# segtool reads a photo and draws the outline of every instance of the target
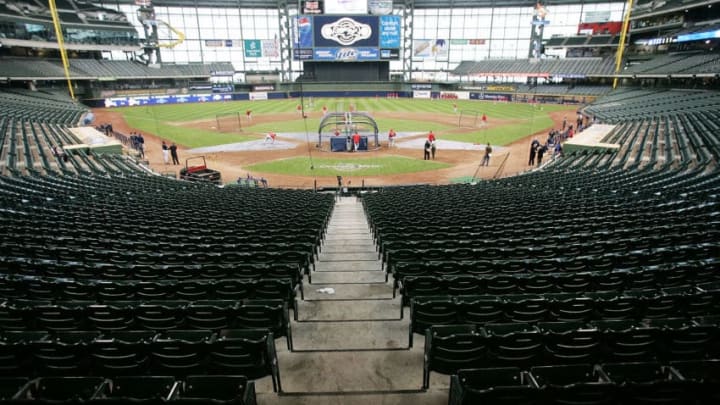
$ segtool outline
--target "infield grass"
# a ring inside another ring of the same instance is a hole
[[[346,176],[375,176],[389,174],[401,174],[441,169],[451,166],[444,163],[415,159],[402,156],[389,156],[366,158],[347,159],[315,158],[311,159],[305,156],[258,163],[247,167],[252,171],[289,175],[306,176],[335,176],[339,175]]]

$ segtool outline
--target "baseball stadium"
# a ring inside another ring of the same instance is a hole
[[[496,405],[720,404],[720,79],[720,0],[540,0],[0,0],[0,371],[0,402],[6,404],[275,404]]]

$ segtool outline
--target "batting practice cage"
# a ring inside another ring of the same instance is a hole
[[[339,152],[352,150],[352,143],[351,138],[357,132],[361,138],[358,150],[366,150],[370,149],[370,140],[374,138],[374,148],[378,149],[380,146],[378,135],[379,131],[376,121],[366,112],[329,112],[324,116],[320,122],[318,132],[319,139],[317,147],[322,149],[324,137],[328,140],[329,150],[335,152]]]

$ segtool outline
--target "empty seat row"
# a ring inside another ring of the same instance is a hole
[[[195,331],[168,331],[160,333],[143,331],[99,332],[68,332],[49,335],[45,332],[4,332],[0,341],[0,375],[11,377],[59,376],[86,376],[109,377],[127,375],[167,375],[182,378],[196,374],[244,375],[253,380],[272,375],[274,389],[281,390],[277,356],[272,332],[265,330],[249,330]]]
[[[429,387],[430,373],[454,374],[463,369],[470,368],[511,366],[526,369],[531,367],[570,364],[591,364],[615,362],[698,360],[719,358],[720,352],[720,336],[716,325],[686,325],[665,327],[624,325],[618,329],[602,325],[597,326],[572,323],[545,323],[534,326],[511,324],[488,324],[484,326],[462,325],[432,326],[426,333],[423,387]]]
[[[644,297],[640,291],[638,295],[610,293],[590,293],[580,296],[573,294],[554,294],[507,296],[500,297],[494,296],[447,296],[414,298],[411,302],[410,313],[410,332],[409,340],[411,346],[414,332],[423,334],[434,325],[463,324],[483,325],[489,322],[508,322],[526,325],[541,322],[580,322],[610,320],[633,320],[681,317],[688,319],[693,317],[713,315],[720,313],[720,292],[698,292],[687,294],[665,294],[652,291]]]
[[[167,265],[189,265],[205,263],[210,264],[291,262],[297,263],[304,269],[308,269],[314,262],[313,246],[305,246],[305,250],[287,250],[270,248],[265,249],[258,247],[254,250],[250,247],[245,250],[227,250],[220,253],[210,252],[206,253],[202,251],[192,252],[181,250],[158,253],[152,253],[134,250],[118,250],[88,249],[78,250],[66,248],[57,248],[43,244],[39,245],[13,241],[0,243],[0,248],[6,255],[17,258],[70,261],[84,263]]]
[[[0,293],[3,298],[21,298],[45,300],[88,300],[101,303],[111,303],[115,301],[134,300],[154,301],[163,300],[216,300],[277,299],[293,304],[296,292],[290,279],[234,279],[178,281],[106,281],[61,279],[53,278],[0,276]]]
[[[597,272],[533,274],[515,273],[511,274],[427,276],[406,276],[395,280],[403,295],[403,302],[408,304],[410,299],[420,296],[497,294],[535,294],[572,292],[576,293],[601,291],[620,292],[627,290],[655,290],[674,287],[689,287],[709,282],[720,281],[720,273],[713,271],[696,271],[690,267],[673,266],[667,269],[638,270],[634,269],[606,272]]]
[[[256,405],[256,399],[254,382],[241,375],[191,375],[181,379],[170,376],[121,376],[108,379],[101,377],[41,377],[31,380],[21,377],[0,378],[0,400],[5,404],[51,404],[66,403],[100,405],[137,403],[202,404],[212,403],[219,405]]]
[[[699,244],[683,245],[661,248],[651,248],[631,251],[579,256],[569,256],[526,259],[520,251],[514,251],[515,256],[506,257],[500,249],[444,249],[440,248],[424,249],[410,249],[394,251],[389,254],[385,269],[388,273],[395,273],[398,266],[403,266],[407,272],[412,266],[403,263],[415,264],[420,261],[430,262],[434,266],[444,265],[442,262],[455,262],[442,267],[463,269],[467,274],[518,273],[528,272],[539,273],[606,271],[635,267],[702,261],[714,262],[720,247],[716,242]],[[426,264],[414,267],[430,267]]]
[[[678,361],[665,365],[653,362],[607,363],[597,365],[587,364],[533,367],[528,370],[512,367],[464,369],[451,377],[449,405],[495,404],[500,405],[540,405],[563,404],[606,405],[671,404],[708,405],[720,402],[720,361],[716,360],[701,361]]]
[[[302,276],[299,265],[295,263],[274,262],[270,263],[197,264],[193,265],[144,265],[132,263],[126,265],[120,264],[107,264],[85,263],[51,260],[29,260],[22,258],[0,256],[0,272],[6,276],[59,278],[66,279],[104,281],[161,281],[168,282],[234,279],[249,280],[272,279],[290,279],[293,287],[302,286]]]
[[[166,301],[155,303],[148,303],[136,301],[118,302],[109,305],[97,304],[91,302],[75,301],[53,303],[32,301],[7,301],[0,306],[0,328],[5,331],[14,331],[37,330],[52,332],[91,330],[100,331],[140,330],[156,331],[179,330],[200,330],[247,329],[262,328],[273,332],[275,337],[286,337],[288,349],[292,349],[292,338],[287,304],[279,300],[258,300],[240,301],[228,300],[226,301]]]

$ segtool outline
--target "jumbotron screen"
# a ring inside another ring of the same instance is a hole
[[[293,56],[294,60],[313,61],[366,61],[395,60],[399,59],[399,51],[401,43],[400,22],[400,16],[388,15],[375,16],[371,15],[347,15],[343,16],[325,15],[300,15],[294,19],[294,39]]]

